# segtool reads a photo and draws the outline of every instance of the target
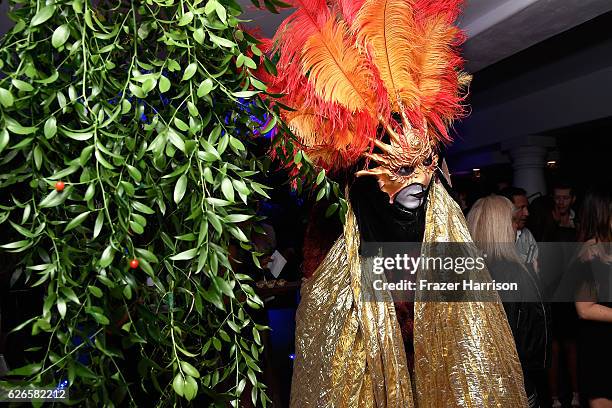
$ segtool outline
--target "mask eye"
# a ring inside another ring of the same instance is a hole
[[[395,172],[400,176],[410,176],[414,171],[414,167],[410,166],[402,166]]]
[[[429,157],[423,161],[422,165],[426,167],[428,167],[432,164],[433,160],[433,159],[431,156]]]

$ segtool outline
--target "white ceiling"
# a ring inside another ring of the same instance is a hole
[[[464,47],[464,55],[467,61],[467,70],[475,72],[562,32],[566,31],[604,13],[612,10],[612,0],[469,0],[461,20],[461,25],[469,37]]]

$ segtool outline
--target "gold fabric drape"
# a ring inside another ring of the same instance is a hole
[[[423,294],[417,291],[415,306],[414,329],[415,365],[415,382],[417,406],[421,408],[466,407],[527,407],[521,367],[517,354],[513,337],[502,306],[496,293],[490,302],[440,302],[428,293],[427,302],[419,302]],[[422,255],[431,257],[444,256],[436,251],[463,251],[452,255],[474,258],[478,255],[460,208],[441,185],[434,181],[428,199],[428,205]],[[486,269],[479,275],[465,276],[461,279],[473,279],[481,282],[491,279]],[[417,271],[417,279],[428,279],[428,271]],[[460,242],[465,244],[449,246],[435,244],[441,242]],[[481,292],[477,296],[487,295]]]
[[[373,407],[377,408],[526,407],[527,401],[523,387],[522,374],[512,335],[500,302],[453,302],[419,301],[419,292],[415,303],[414,340],[415,355],[414,396],[402,338],[391,294],[373,290],[367,276],[362,276],[359,252],[360,237],[355,216],[350,207],[343,234],[336,242],[312,277],[302,287],[302,299],[296,314],[296,348],[291,395],[291,408],[307,408]],[[423,255],[434,256],[437,246],[428,244],[439,242],[472,242],[460,209],[441,185],[434,181],[429,192]],[[418,279],[426,275],[428,271],[419,271]]]

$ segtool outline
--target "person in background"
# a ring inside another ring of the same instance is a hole
[[[555,221],[559,227],[568,228],[575,228],[575,213],[571,208],[575,201],[575,197],[572,187],[566,184],[557,184],[553,190],[554,209],[552,214]]]
[[[530,215],[528,219],[527,226],[537,242],[547,242],[551,241],[550,237],[554,233],[555,223],[552,214],[554,207],[554,201],[551,195],[544,195],[533,199],[530,203],[529,210]]]
[[[581,208],[578,235],[579,241],[584,242],[574,272],[580,279],[579,291],[575,306],[580,319],[579,326],[578,347],[580,382],[581,393],[588,399],[590,408],[612,408],[612,261],[612,199],[609,189],[598,189],[588,193]]]
[[[545,292],[551,294],[556,292],[568,269],[577,238],[575,213],[571,208],[575,201],[574,190],[570,185],[562,181],[558,181],[553,187],[552,201],[547,213],[543,215],[542,240],[555,243],[546,245],[540,258],[541,264],[541,278],[545,287]],[[561,301],[552,304],[552,364],[548,380],[552,401],[552,408],[559,408],[563,405],[561,401],[563,393],[560,387],[564,366],[569,378],[568,386],[571,387],[571,407],[580,407],[580,398],[578,393],[577,352],[577,337],[579,321],[573,302]]]
[[[487,265],[493,279],[499,282],[512,282],[518,284],[519,290],[512,292],[499,292],[514,338],[524,376],[524,382],[530,408],[540,407],[540,403],[536,385],[536,381],[549,365],[549,327],[550,323],[548,306],[544,303],[539,286],[539,280],[532,264],[524,262],[515,245],[512,245],[516,233],[513,223],[513,215],[516,206],[504,196],[493,195],[477,200],[467,216],[467,222],[474,242],[487,256]]]
[[[529,203],[525,189],[514,187],[508,187],[500,191],[500,194],[510,200],[514,206],[514,210],[512,216],[512,225],[516,234],[515,242],[519,253],[524,263],[531,264],[536,272],[538,272],[538,245],[533,235],[526,226],[529,215]]]

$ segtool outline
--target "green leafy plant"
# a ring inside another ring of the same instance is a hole
[[[45,342],[29,365],[15,369],[1,385],[25,384],[52,387],[67,380],[72,402],[82,405],[170,405],[195,400],[207,404],[238,406],[247,390],[254,404],[266,405],[269,400],[259,379],[262,329],[249,314],[263,304],[249,284],[249,276],[234,273],[230,252],[232,246],[251,251],[249,227],[257,200],[268,195],[261,175],[266,163],[253,140],[253,132],[263,134],[281,126],[277,108],[271,109],[260,95],[267,87],[252,74],[260,64],[273,71],[273,63],[257,48],[258,41],[239,28],[240,6],[232,0],[58,1],[13,0],[10,5],[15,26],[0,42],[0,222],[3,231],[1,251],[19,258],[15,276],[27,287],[42,287],[46,293],[41,313],[14,329],[30,331]],[[319,185],[317,199],[339,193],[337,184],[331,182],[286,138],[276,147],[281,157],[299,167],[295,183]],[[342,201],[330,207],[330,215],[347,205]],[[278,1],[265,0],[266,7],[273,10]]]

